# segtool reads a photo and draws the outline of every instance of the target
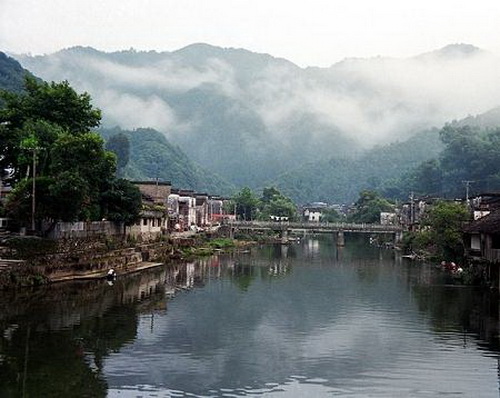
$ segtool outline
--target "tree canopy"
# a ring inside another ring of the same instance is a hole
[[[384,198],[377,192],[368,190],[365,190],[360,192],[358,200],[354,203],[354,212],[348,216],[348,222],[367,223],[378,223],[380,220],[380,213],[385,212],[394,211],[394,206],[389,201]]]
[[[466,185],[472,189],[468,193],[477,193],[488,192],[500,189],[500,129],[483,129],[466,125],[462,126],[450,124],[444,127],[439,134],[444,147],[443,151],[435,158],[422,163],[411,171],[402,176],[394,185],[392,193],[396,196],[406,196],[410,190],[421,196],[426,196],[454,198],[463,198],[466,194]]]
[[[138,189],[129,182],[116,180],[116,155],[104,149],[104,140],[90,129],[99,126],[101,112],[92,106],[90,97],[87,93],[79,94],[72,89],[67,82],[57,83],[40,82],[28,77],[25,84],[26,88],[24,93],[17,94],[3,91],[0,95],[4,100],[4,105],[0,110],[0,140],[6,144],[0,148],[0,170],[9,170],[9,181],[15,188],[8,198],[6,209],[11,216],[25,223],[31,215],[32,186],[34,178],[36,195],[36,220],[47,219],[54,221],[97,220],[105,218],[132,223],[139,213]]]
[[[274,187],[268,187],[264,188],[260,200],[250,188],[245,187],[233,196],[232,201],[236,208],[236,214],[238,218],[249,221],[254,219],[265,220],[269,220],[271,216],[286,217],[290,220],[296,218],[297,210],[295,205],[292,200],[283,195],[279,190]]]
[[[410,244],[413,250],[422,251],[426,251],[438,260],[453,261],[459,261],[463,256],[464,251],[462,235],[462,224],[470,219],[470,215],[466,208],[462,203],[440,200],[431,206],[425,213],[420,223],[421,227],[420,231],[410,235]]]

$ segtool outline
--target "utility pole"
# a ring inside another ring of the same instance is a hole
[[[470,184],[475,182],[471,180],[463,180],[465,181],[461,181],[465,184],[466,188],[466,204],[469,208],[469,192]]]
[[[40,151],[40,147],[35,147],[31,148],[27,148],[33,152],[33,161],[32,170],[33,168],[32,177],[32,204],[31,225],[31,230],[35,232],[35,216],[36,200],[35,196],[36,192],[36,185],[35,181],[36,173],[36,154],[39,149]]]
[[[410,225],[411,229],[414,223],[415,216],[414,201],[414,192],[412,191],[410,195]]]

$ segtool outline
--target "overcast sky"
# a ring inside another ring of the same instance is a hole
[[[202,42],[223,47],[243,48],[285,58],[302,66],[328,66],[347,57],[365,57],[378,56],[406,57],[440,48],[448,44],[463,43],[473,44],[496,54],[500,54],[500,0],[459,1],[455,0],[272,0],[11,0],[0,0],[0,52],[42,54],[77,45],[88,46],[107,51],[126,49],[172,51],[193,43]]]

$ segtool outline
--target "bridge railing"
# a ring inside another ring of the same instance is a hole
[[[256,228],[285,229],[283,228],[292,229],[317,229],[353,231],[359,231],[361,230],[366,231],[393,232],[403,231],[402,226],[396,225],[366,224],[367,223],[341,223],[319,222],[315,223],[309,222],[269,221],[238,221],[232,220],[227,222],[228,225],[252,228]]]

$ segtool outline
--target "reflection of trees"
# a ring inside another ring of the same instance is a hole
[[[72,338],[68,330],[55,333],[41,332],[36,332],[36,325],[30,326],[23,323],[12,336],[12,341],[2,341],[2,352],[5,358],[0,364],[0,396],[5,397],[15,396],[32,397],[106,397],[107,386],[101,375],[90,368],[84,358],[84,352],[76,339]]]
[[[107,393],[107,384],[102,375],[102,360],[111,353],[118,351],[136,338],[139,311],[164,308],[167,279],[165,269],[160,268],[118,279],[112,287],[103,281],[55,285],[32,291],[19,291],[11,294],[3,293],[0,297],[0,396],[53,397],[104,397]]]
[[[248,290],[248,289],[252,282],[255,278],[257,269],[249,264],[236,264],[234,268],[233,279],[239,288],[244,291]]]
[[[430,314],[433,327],[438,331],[461,331],[474,334],[481,340],[485,342],[490,350],[500,351],[498,336],[499,308],[498,295],[489,291],[457,286],[446,288],[442,286],[428,286],[420,285],[414,287],[413,291],[418,303],[420,311]]]

